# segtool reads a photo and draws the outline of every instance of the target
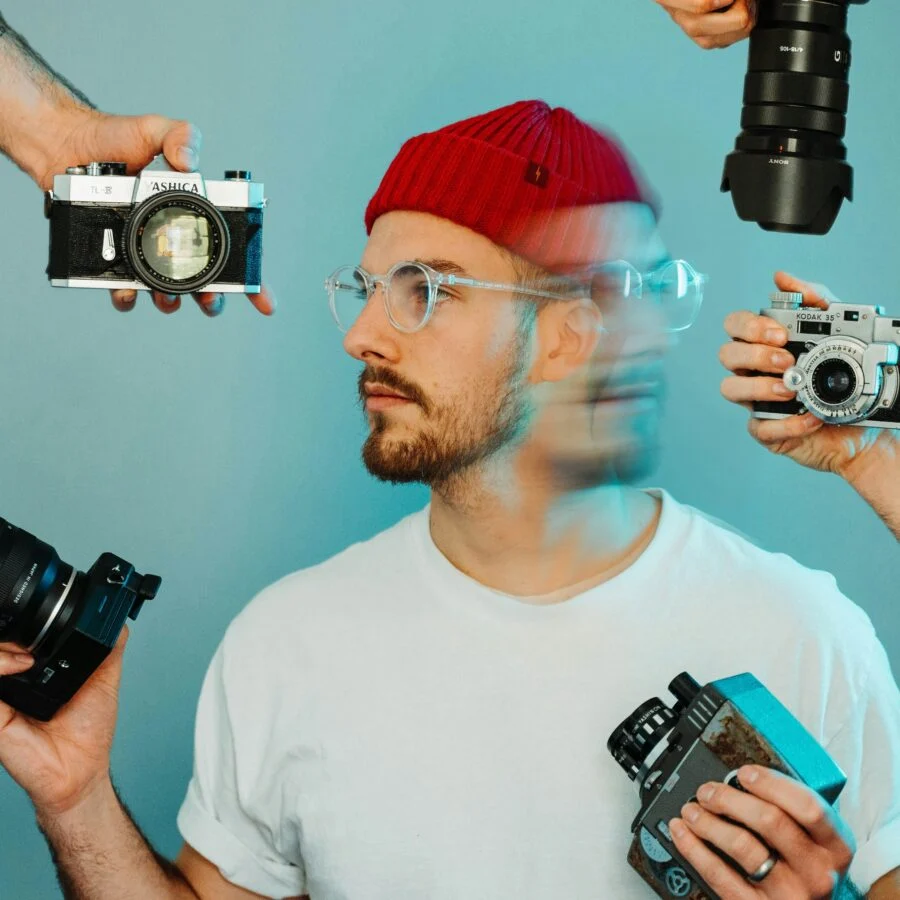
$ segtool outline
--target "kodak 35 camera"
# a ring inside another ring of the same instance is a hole
[[[638,788],[641,807],[630,828],[634,836],[627,857],[628,862],[661,898],[688,897],[692,900],[719,900],[717,896],[681,855],[671,838],[667,822],[681,815],[681,806],[694,799],[699,786],[708,781],[724,782],[743,791],[735,773],[745,763],[770,767],[805,783],[832,805],[845,785],[846,777],[800,722],[751,674],[745,673],[712,682],[702,688],[687,672],[682,672],[668,685],[677,702],[670,708],[657,697],[645,701],[614,730],[606,747]],[[742,875],[747,875],[737,863],[713,845],[706,845]]]
[[[250,171],[226,171],[224,181],[205,180],[200,174],[147,168],[135,176],[127,176],[124,162],[93,163],[54,177],[53,189],[46,196],[45,212],[50,222],[48,278],[53,286],[70,287],[149,289],[171,294],[205,291],[227,293],[257,293],[261,288],[263,184],[252,181]]]
[[[827,423],[881,428],[900,429],[900,319],[885,315],[883,307],[837,303],[831,303],[827,309],[803,307],[801,293],[777,292],[771,295],[771,307],[763,310],[762,315],[772,318],[786,327],[789,337],[785,349],[795,357],[796,363],[784,373],[783,382],[796,393],[796,399],[786,402],[757,401],[753,405],[755,418],[777,419],[808,411]]]
[[[54,548],[0,517],[0,641],[9,641],[32,653],[35,665],[20,674],[0,677],[0,699],[29,716],[44,721],[51,719],[62,705],[69,701],[111,652],[128,618],[135,619],[146,600],[154,598],[160,585],[159,576],[138,574],[130,563],[111,553],[103,553],[86,573],[62,561]]]

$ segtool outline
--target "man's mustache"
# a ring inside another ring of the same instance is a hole
[[[426,415],[430,410],[431,405],[424,393],[418,386],[404,378],[392,370],[385,368],[375,368],[368,366],[361,371],[358,380],[358,390],[360,401],[364,407],[367,396],[365,389],[366,384],[377,384],[396,391],[405,397],[421,406]]]

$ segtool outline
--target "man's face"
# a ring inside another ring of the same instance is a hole
[[[538,385],[533,395],[537,409],[531,430],[533,451],[551,470],[554,483],[574,491],[604,483],[634,481],[653,470],[658,454],[664,387],[663,361],[672,339],[665,329],[665,315],[645,287],[645,300],[598,302],[604,331],[587,363],[561,383]],[[570,245],[579,247],[578,254],[567,261],[574,270],[594,262],[625,260],[641,272],[650,272],[669,258],[649,208],[640,204],[623,203],[585,209],[567,233],[580,237]]]
[[[603,471],[600,480],[622,474],[638,443],[650,441],[647,398],[623,402],[612,395],[630,378],[644,378],[660,356],[660,321],[646,310],[614,308],[603,311],[604,323],[614,330],[576,375],[559,384],[534,384],[540,343],[522,328],[522,304],[530,302],[504,292],[461,287],[449,288],[425,328],[409,335],[397,331],[388,321],[380,285],[344,338],[345,350],[365,364],[358,383],[371,429],[362,451],[365,464],[374,476],[396,482],[422,482],[437,488],[490,458],[530,443],[540,462],[564,473],[587,466],[595,480],[599,460]],[[399,260],[417,261],[466,277],[509,284],[516,283],[516,271],[508,256],[488,239],[454,223],[423,213],[397,211],[381,216],[375,223],[360,265],[370,273],[383,274]],[[642,268],[664,254],[649,211],[636,203],[604,206],[590,219],[598,237],[589,251],[592,261],[622,257]],[[539,318],[559,316],[553,301]],[[639,358],[639,364],[623,364],[626,355]],[[651,404],[650,418],[658,419],[658,404]],[[654,390],[660,373],[653,368]]]
[[[383,302],[383,289],[380,285],[344,338],[345,350],[366,365],[358,382],[371,430],[363,448],[363,461],[374,476],[395,482],[421,482],[437,487],[512,444],[526,418],[525,347],[512,294],[449,286],[424,330],[410,334],[399,332],[389,322]],[[485,281],[516,283],[513,266],[491,241],[454,223],[423,213],[396,211],[379,217],[374,226],[360,265],[372,274],[385,274],[394,263],[403,260],[424,262],[439,270]]]

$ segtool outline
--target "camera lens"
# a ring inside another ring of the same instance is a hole
[[[849,364],[843,360],[831,358],[824,361],[817,366],[813,372],[811,381],[813,391],[823,403],[835,406],[846,403],[854,394],[857,382],[856,376]]]
[[[125,250],[137,277],[154,289],[168,293],[185,293],[198,290],[214,281],[226,264],[230,248],[230,237],[227,225],[219,210],[205,198],[183,191],[171,191],[151,197],[134,210],[125,228]]]
[[[652,751],[673,727],[675,715],[660,699],[653,697],[641,705],[613,731],[607,743],[608,750],[625,771],[630,779],[635,780],[642,766]]]
[[[742,219],[757,222],[766,230],[824,235],[834,223],[844,198],[852,199],[852,170],[846,161],[845,135],[851,45],[846,30],[848,3],[866,0],[761,0],[757,24],[750,37],[740,134],[725,163],[721,189],[731,192],[736,211]]]
[[[0,640],[14,643],[32,652],[51,645],[71,618],[83,590],[83,575],[61,560],[55,550],[29,533],[0,518]]]

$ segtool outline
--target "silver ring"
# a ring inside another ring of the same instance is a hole
[[[779,860],[779,855],[772,850],[768,857],[755,872],[746,875],[747,880],[756,883],[763,881],[770,873]]]

